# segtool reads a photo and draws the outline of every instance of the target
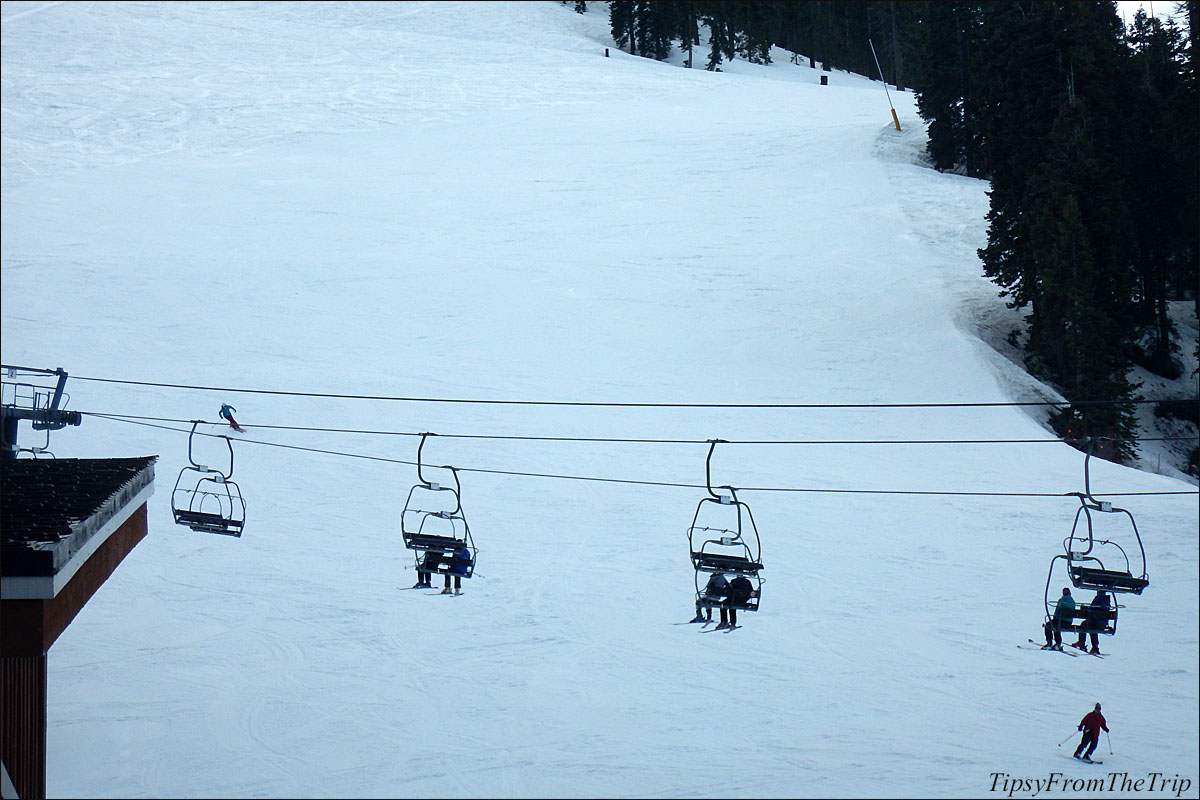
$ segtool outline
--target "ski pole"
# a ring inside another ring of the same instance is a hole
[[[1110,750],[1110,754],[1114,754],[1113,753],[1111,745],[1111,738],[1110,734],[1107,730],[1106,733],[1106,738],[1108,741],[1109,746]]]
[[[1074,733],[1073,733],[1068,736],[1068,737],[1058,744],[1058,747],[1060,747],[1069,740],[1074,737]]]

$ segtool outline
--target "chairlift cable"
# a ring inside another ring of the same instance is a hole
[[[767,492],[939,496],[1068,498],[1077,496],[1075,492],[1059,493],[911,490],[854,489],[744,486],[736,489],[740,492]],[[707,489],[705,484],[688,483],[517,471],[473,467],[445,466],[457,471],[519,477],[540,478],[674,488]],[[357,453],[273,442],[238,437],[238,442],[320,454],[413,466],[417,465],[416,461]],[[1123,492],[1105,493],[1106,497],[1185,495],[1200,494],[1194,491],[1161,491],[1157,492]],[[113,421],[142,425],[182,433],[186,431],[162,425],[113,417]],[[198,435],[228,438],[217,434],[203,434]]]
[[[629,408],[714,408],[737,409],[839,409],[1007,407],[1126,405],[1153,404],[1165,401],[1153,399],[1057,401],[1017,401],[910,403],[712,403],[514,400],[475,398],[443,398],[297,391],[236,387],[224,387],[131,380],[71,375],[74,380],[186,390],[352,400],[457,404],[598,407]]]
[[[1019,439],[877,439],[831,440],[722,440],[731,445],[894,445],[956,444],[1069,444],[1071,440],[1057,439]],[[582,437],[535,435],[473,434],[439,434],[441,439],[567,442],[590,443],[671,444],[706,444],[710,440],[625,437]],[[423,433],[403,431],[322,427],[318,426],[256,425],[250,427],[265,430],[285,430],[342,434],[420,437]],[[83,411],[81,415],[118,420],[139,420],[181,423],[191,422],[183,419]],[[1191,441],[1197,438],[1192,436],[1138,438],[1139,442]]]

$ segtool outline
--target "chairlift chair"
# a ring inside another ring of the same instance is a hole
[[[1111,502],[1097,500],[1091,495],[1089,464],[1095,440],[1091,440],[1084,460],[1085,492],[1072,494],[1080,501],[1070,533],[1064,541],[1064,549],[1071,581],[1074,587],[1120,593],[1141,594],[1149,584],[1146,568],[1145,550],[1133,514],[1127,510],[1113,506]],[[1128,554],[1121,544],[1111,539],[1096,537],[1094,515],[1125,515],[1140,555],[1140,573],[1135,573]]]
[[[1135,520],[1130,512],[1107,503],[1096,502],[1087,497],[1079,496],[1081,502],[1070,535],[1063,541],[1071,582],[1077,588],[1101,590],[1117,593],[1141,594],[1150,584],[1145,571],[1145,554]],[[1093,513],[1126,515],[1141,555],[1141,574],[1134,574],[1127,551],[1116,541],[1095,536],[1092,515]]]
[[[416,565],[420,571],[426,552],[435,551],[443,556],[438,571],[448,570],[447,558],[453,556],[465,545],[470,553],[470,559],[462,576],[466,578],[473,574],[477,551],[461,503],[461,486],[456,469],[448,466],[441,468],[449,470],[454,482],[453,486],[426,480],[422,470],[422,451],[426,436],[436,434],[422,433],[418,452],[417,468],[419,483],[413,485],[408,494],[401,516],[401,532],[405,547],[413,551]]]
[[[229,449],[229,468],[224,471],[200,464],[194,459],[192,445],[200,420],[194,420],[189,438],[188,453],[189,464],[181,469],[172,492],[172,508],[174,521],[195,531],[240,537],[244,528],[246,505],[237,483],[232,480],[233,468],[233,448],[228,436],[223,436]]]
[[[1112,605],[1097,618],[1088,602],[1077,605],[1069,624],[1060,626],[1060,630],[1115,635],[1120,604],[1115,597],[1119,594],[1141,594],[1148,586],[1145,550],[1132,512],[1093,497],[1090,488],[1090,459],[1096,442],[1089,440],[1084,462],[1085,484],[1084,492],[1071,493],[1080,501],[1070,532],[1063,542],[1063,552],[1052,557],[1044,594],[1046,622],[1053,621],[1058,596],[1052,594],[1055,565],[1061,559],[1065,565],[1067,578],[1075,588],[1109,593]],[[1111,519],[1119,520],[1122,514],[1128,521],[1128,528],[1137,544],[1140,560],[1139,573],[1135,571],[1126,549],[1117,541],[1096,535],[1097,520],[1113,514]]]
[[[710,440],[710,447],[706,464],[706,484],[709,495],[698,502],[692,523],[688,529],[689,551],[695,574],[696,596],[701,605],[715,605],[703,593],[710,575],[718,572],[748,578],[754,587],[753,596],[743,604],[734,605],[740,610],[757,611],[761,594],[762,579],[761,540],[749,506],[737,498],[735,489],[730,486],[713,487],[711,480],[711,457],[716,444],[723,440]],[[712,511],[712,506],[723,509],[719,512]],[[709,517],[720,517],[717,521],[709,521]]]

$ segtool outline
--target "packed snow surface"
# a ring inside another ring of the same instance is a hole
[[[1122,595],[1117,636],[1101,637],[1106,659],[1020,649],[1040,637],[1047,589],[1054,598],[1067,585],[1060,559],[1084,489],[1084,455],[1054,441],[1038,408],[1002,404],[1057,398],[980,338],[982,308],[1003,308],[974,251],[984,243],[987,184],[926,168],[912,94],[776,52],[774,63],[722,65],[720,73],[626,55],[612,43],[604,4],[577,15],[571,2],[183,3],[3,2],[3,363],[68,371],[69,408],[85,412],[84,424],[51,433],[48,449],[58,458],[158,455],[149,532],[49,651],[48,791],[51,797],[891,797],[1071,796],[1073,781],[1124,775],[1188,780],[1182,796],[1197,797],[1198,619],[1196,486],[1101,460],[1090,460],[1091,491],[1135,515],[1151,584],[1142,596]],[[688,525],[706,491],[707,440],[713,486],[731,486],[752,511],[762,545],[762,606],[730,634],[695,625]],[[414,589],[413,553],[403,547],[400,522],[421,441],[424,477],[460,487],[478,572],[452,598]],[[241,539],[197,533],[174,524],[171,510],[176,475],[188,464],[189,420],[200,419],[193,454],[199,463],[228,460],[220,403],[230,402],[247,433],[232,435],[236,481],[248,505]],[[1080,717],[1101,701],[1112,732],[1101,740],[1102,767],[1070,758]],[[1124,515],[1096,515],[1139,572],[1143,557]],[[21,429],[23,447],[45,446],[44,434]],[[1118,778],[1105,796],[1141,796]],[[1015,782],[1059,776],[1048,791]]]

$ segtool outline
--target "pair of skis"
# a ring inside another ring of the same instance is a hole
[[[1028,648],[1022,645],[1017,645],[1023,649],[1034,649],[1058,652],[1074,657],[1088,655],[1099,658],[1104,658],[1104,654],[1098,653],[1092,653],[1069,646],[1064,646],[1061,648],[1039,646],[1035,648]],[[1030,639],[1026,640],[1031,644],[1038,645],[1036,641]]]
[[[442,590],[424,592],[428,596],[439,596],[443,595],[452,596],[461,596],[463,592],[446,592]],[[417,586],[404,586],[396,587],[400,590],[431,589],[434,587],[428,586]]]

